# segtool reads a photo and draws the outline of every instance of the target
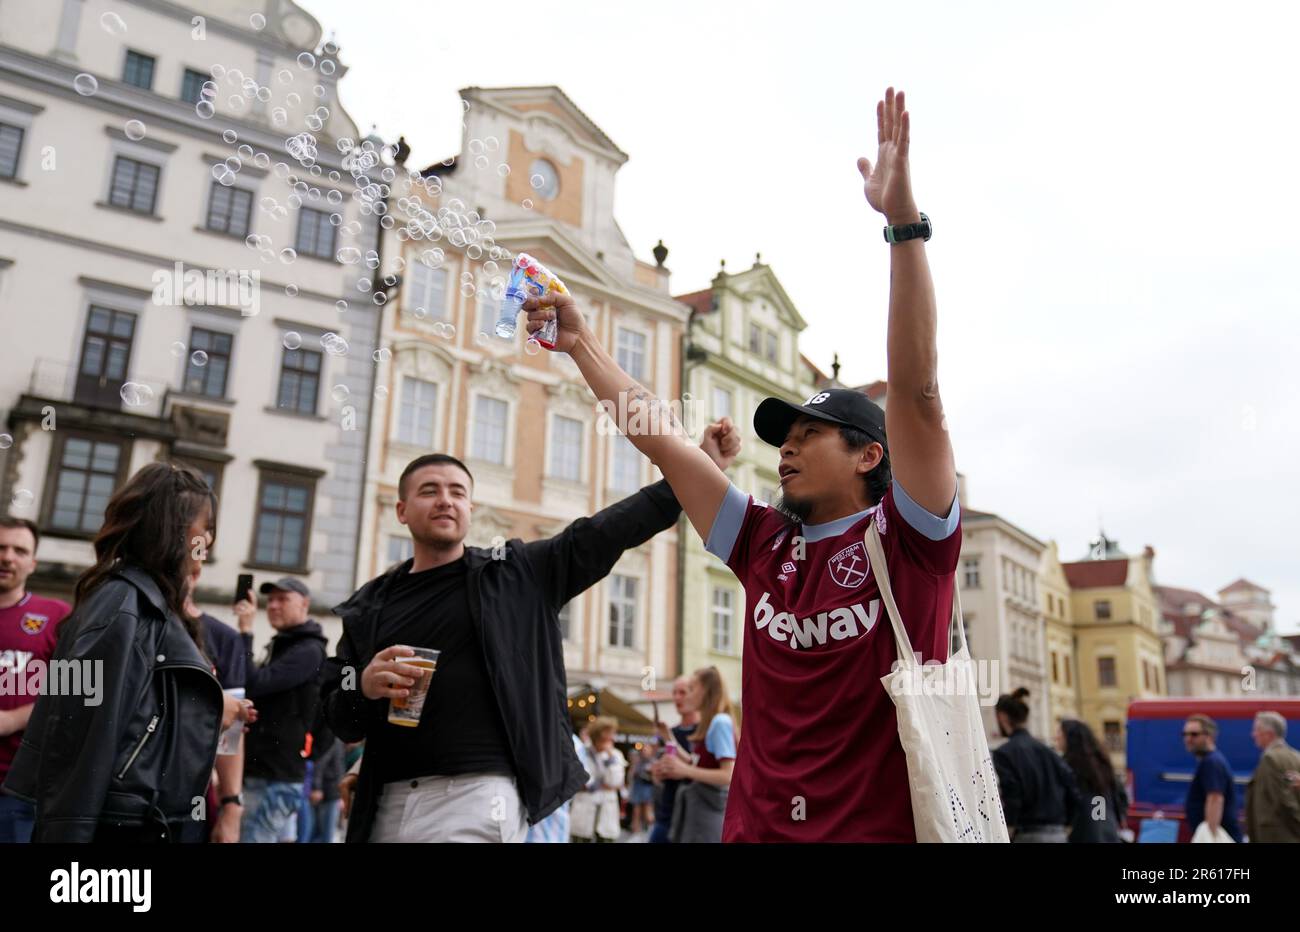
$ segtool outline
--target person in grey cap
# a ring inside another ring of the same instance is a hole
[[[881,681],[898,655],[863,537],[873,521],[881,539],[898,610],[920,660],[946,660],[956,565],[961,545],[955,462],[938,390],[935,298],[925,247],[932,228],[913,198],[909,168],[910,120],[902,93],[889,89],[877,106],[878,159],[857,161],[869,206],[885,215],[890,284],[887,330],[888,413],[858,392],[836,388],[817,392],[800,404],[769,397],[755,410],[754,428],[761,439],[779,449],[780,509],[740,492],[701,450],[687,443],[673,407],[656,398],[624,371],[588,327],[572,296],[553,294],[524,301],[530,334],[552,320],[559,322],[555,349],[569,354],[605,411],[627,412],[618,425],[632,443],[660,468],[709,551],[727,563],[743,584],[747,597],[742,694],[746,736],[740,743],[724,822],[723,841],[915,841],[906,761],[897,732],[895,709]]]
[[[241,840],[248,842],[296,841],[297,814],[306,776],[307,736],[315,720],[319,687],[319,675],[326,656],[326,638],[318,622],[309,619],[310,589],[298,579],[287,577],[261,584],[260,591],[267,596],[267,619],[278,634],[273,637],[260,664],[253,662],[253,624],[257,606],[249,599],[234,605],[247,659],[246,698],[253,700],[260,716],[245,737],[245,766],[242,798],[223,799],[220,805],[242,805]]]

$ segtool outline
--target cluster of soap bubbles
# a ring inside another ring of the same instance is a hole
[[[475,138],[470,140],[468,146],[470,155],[474,157],[474,166],[482,171],[490,167],[492,159],[490,157],[500,149],[500,141],[494,136],[489,136],[482,139]],[[509,176],[510,170],[509,165],[503,162],[497,165],[496,170],[501,177]]]
[[[322,347],[328,354],[336,356],[343,356],[347,354],[349,346],[345,339],[336,333],[328,332],[320,338],[320,343]]]
[[[127,381],[122,386],[119,392],[122,401],[129,407],[143,407],[150,404],[155,398],[155,392],[148,384],[131,381]]]
[[[272,238],[267,234],[250,233],[245,239],[245,244],[249,248],[257,251],[263,262],[268,263],[274,261],[277,257]],[[292,262],[296,255],[293,249],[286,247],[280,254],[280,260],[286,263]]]

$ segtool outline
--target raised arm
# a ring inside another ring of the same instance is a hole
[[[938,388],[935,296],[923,239],[917,238],[890,245],[891,277],[887,342],[887,378],[886,427],[893,475],[915,502],[936,516],[948,516],[956,491],[955,463]],[[858,160],[869,205],[884,215],[889,226],[919,222],[920,216],[911,189],[909,161],[910,121],[903,94],[890,87],[877,106],[878,156],[875,168],[865,157]]]
[[[588,328],[571,295],[550,293],[540,299],[530,298],[524,302],[529,333],[537,332],[550,318],[559,320],[555,350],[569,353],[595,396],[632,444],[659,468],[700,537],[706,540],[729,485],[729,479],[704,450],[693,444],[671,406],[655,396],[621,369]]]

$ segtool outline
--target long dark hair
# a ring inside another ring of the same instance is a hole
[[[202,648],[201,622],[184,611],[185,596],[189,583],[189,559],[193,543],[187,539],[188,529],[207,507],[210,527],[214,543],[216,532],[216,498],[202,476],[192,468],[165,463],[152,463],[140,469],[112,496],[106,506],[103,524],[94,540],[96,562],[80,576],[75,588],[75,600],[80,603],[115,571],[131,564],[147,573],[158,586],[167,607],[177,616],[198,645]]]
[[[1095,795],[1106,795],[1113,791],[1115,776],[1111,762],[1087,724],[1077,720],[1067,719],[1062,721],[1060,726],[1065,738],[1064,758],[1078,779],[1082,787]]]

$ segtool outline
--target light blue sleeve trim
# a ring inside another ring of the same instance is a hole
[[[705,743],[706,748],[714,758],[720,760],[728,758],[735,760],[736,750],[734,732],[734,723],[730,716],[722,712],[714,717],[706,734]]]
[[[725,562],[729,561],[744,520],[750,497],[731,482],[720,506],[705,543],[705,549]]]
[[[932,541],[941,541],[951,536],[958,526],[960,511],[956,491],[946,518],[934,515],[918,504],[909,496],[899,481],[895,479],[892,484],[894,491],[894,503],[901,516],[911,527]]]

